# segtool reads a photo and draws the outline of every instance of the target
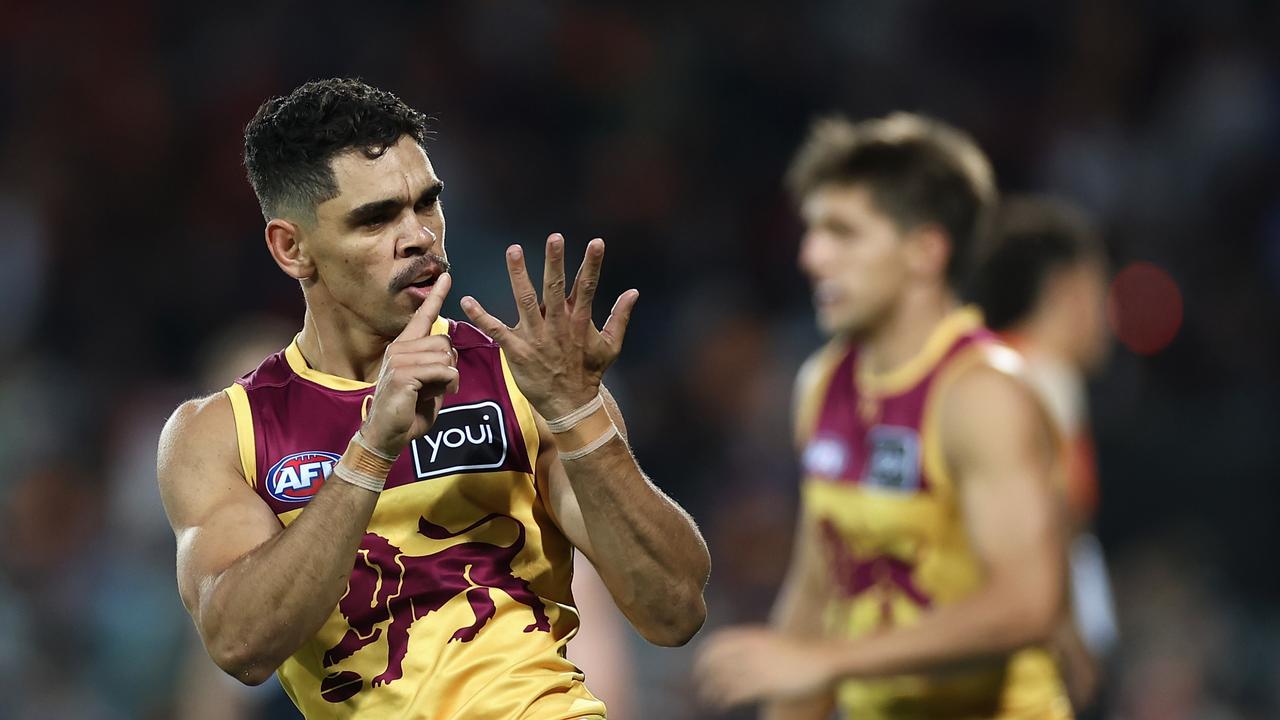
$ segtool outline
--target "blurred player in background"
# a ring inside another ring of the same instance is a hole
[[[997,196],[989,163],[969,137],[946,125],[920,116],[899,114],[855,124],[838,118],[819,123],[793,163],[788,180],[806,223],[799,264],[811,280],[819,324],[834,339],[802,368],[797,381],[795,427],[805,477],[793,559],[769,627],[720,631],[703,647],[698,665],[702,694],[718,706],[764,700],[768,719],[827,718],[834,703],[848,718],[1067,718],[1072,711],[1047,644],[1063,617],[1065,550],[1053,479],[1056,463],[1052,428],[1039,403],[1020,377],[1019,358],[983,327],[977,310],[960,305],[957,292],[970,255],[989,220]]]
[[[1063,442],[1064,490],[1072,539],[1070,555],[1072,622],[1065,623],[1055,645],[1062,655],[1064,672],[1075,706],[1084,707],[1092,702],[1098,683],[1098,667],[1117,639],[1114,606],[1100,545],[1090,530],[1098,505],[1098,483],[1093,446],[1089,429],[1085,378],[1105,361],[1109,341],[1105,319],[1108,267],[1102,240],[1079,210],[1051,197],[1022,196],[1004,200],[993,231],[978,257],[972,281],[972,297],[982,310],[988,326],[1026,358],[1025,374],[1056,424]]]
[[[477,327],[438,316],[452,282],[444,246],[443,185],[425,151],[426,117],[388,93],[348,79],[313,82],[265,103],[246,129],[245,162],[266,221],[266,244],[277,265],[300,284],[307,304],[302,329],[290,344],[222,392],[181,405],[160,437],[160,491],[177,537],[179,590],[211,657],[241,682],[259,684],[276,672],[293,701],[310,718],[603,718],[605,711],[563,652],[579,624],[570,589],[574,548],[591,560],[612,596],[641,635],[658,645],[682,645],[706,617],[702,593],[710,566],[705,546],[691,519],[644,476],[628,448],[621,414],[600,379],[618,355],[637,292],[624,292],[599,331],[590,314],[605,247],[593,239],[572,287],[565,280],[563,237],[548,237],[541,302],[519,246],[507,248],[507,267],[520,316],[516,328],[507,327],[466,296],[461,305]]]

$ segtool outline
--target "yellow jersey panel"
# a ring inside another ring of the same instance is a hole
[[[280,667],[279,677],[289,695],[307,718],[535,719],[604,718],[606,707],[585,688],[583,674],[565,656],[565,646],[578,630],[578,618],[571,592],[573,548],[548,514],[534,477],[539,444],[532,408],[513,382],[498,346],[468,324],[440,321],[432,332],[448,332],[458,353],[460,392],[447,397],[432,430],[409,445],[393,466],[354,559],[347,590],[319,632]],[[295,343],[240,380],[231,392],[242,456],[252,459],[251,484],[286,527],[302,515],[359,426],[372,385],[326,375],[308,367]]]

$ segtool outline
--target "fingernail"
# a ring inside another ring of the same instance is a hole
[[[473,297],[469,296],[464,296],[460,301],[460,305],[465,308],[469,308],[475,301]]]
[[[516,260],[520,259],[522,255],[522,249],[520,245],[516,245],[508,248],[508,255],[511,259]]]

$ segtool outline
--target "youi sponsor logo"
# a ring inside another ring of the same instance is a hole
[[[415,473],[419,480],[464,471],[502,468],[508,456],[508,442],[502,408],[496,402],[486,401],[479,403],[445,408],[441,410],[432,429],[425,435],[414,440],[412,445]]]

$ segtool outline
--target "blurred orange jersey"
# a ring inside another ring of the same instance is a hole
[[[984,362],[999,366],[1000,355],[1013,355],[984,326],[976,309],[958,309],[938,325],[918,355],[893,372],[875,376],[858,363],[858,349],[845,342],[833,342],[810,362],[806,396],[798,398],[797,423],[804,444],[802,520],[822,544],[833,592],[824,612],[824,627],[830,636],[854,639],[888,628],[912,625],[933,607],[952,603],[976,591],[983,581],[981,564],[969,542],[957,489],[947,470],[939,438],[936,398],[941,388],[965,368]],[[1056,666],[1045,649],[1030,648],[996,660],[978,662],[948,672],[842,682],[837,691],[838,703],[847,717],[868,720],[906,718],[1069,718],[1072,714]]]
[[[291,698],[308,718],[560,719],[604,716],[605,706],[585,689],[581,672],[565,658],[565,645],[578,629],[578,619],[571,595],[572,547],[549,517],[533,470],[540,446],[532,408],[515,385],[499,347],[472,326],[441,319],[431,332],[449,334],[458,353],[460,392],[447,396],[432,431],[412,442],[395,462],[355,557],[347,592],[319,632],[280,667],[278,677]],[[307,365],[295,342],[227,389],[234,411],[243,470],[248,481],[286,527],[306,508],[361,423],[374,386],[318,372]]]

